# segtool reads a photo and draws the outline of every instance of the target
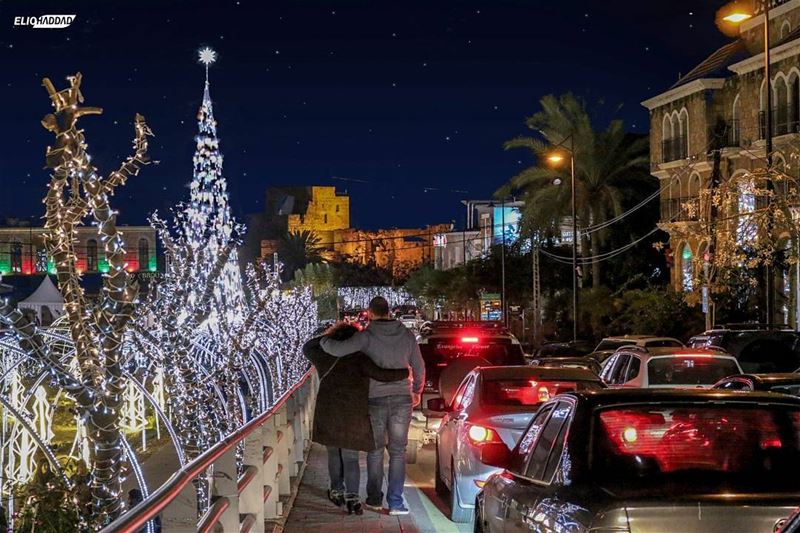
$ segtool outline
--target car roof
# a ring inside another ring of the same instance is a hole
[[[538,358],[533,359],[539,361],[543,364],[550,362],[555,363],[568,362],[572,362],[591,363],[595,360],[585,356],[575,355],[557,355],[553,356],[549,356]]]
[[[491,366],[489,367],[479,367],[475,369],[482,377],[492,379],[504,379],[517,377],[534,378],[546,380],[585,381],[599,381],[598,376],[592,372],[588,370],[580,368],[559,368],[532,366]]]
[[[746,378],[764,384],[781,384],[800,383],[800,373],[776,373],[772,374],[735,374],[722,379],[727,380],[733,378]]]
[[[612,336],[603,338],[602,340],[605,341],[609,340],[614,341],[627,341],[650,340],[678,340],[671,337],[667,337],[648,335],[623,335],[621,336]]]
[[[720,403],[759,403],[790,404],[800,408],[800,398],[768,392],[749,392],[745,394],[735,391],[728,391],[717,389],[682,389],[620,388],[618,389],[599,389],[595,391],[575,391],[563,393],[559,396],[573,397],[588,407],[593,408],[625,404],[683,402],[692,403],[697,402]]]
[[[642,349],[643,348],[631,347],[626,346],[616,350],[621,353],[632,353],[642,357],[644,359],[648,359],[658,357],[681,356],[691,356],[693,355],[707,357],[715,357],[735,359],[732,355],[720,350],[704,348],[659,347]]]

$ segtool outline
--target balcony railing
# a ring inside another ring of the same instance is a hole
[[[662,163],[685,159],[688,157],[688,139],[684,136],[680,136],[669,139],[662,140]]]
[[[800,117],[797,109],[793,109],[787,106],[774,107],[772,113],[772,135],[776,136],[796,133],[800,133]],[[766,135],[766,112],[762,110],[759,114],[759,139],[765,139]]]
[[[682,197],[661,199],[661,222],[690,221],[694,221],[698,219],[698,208],[699,198],[695,196],[693,197]]]

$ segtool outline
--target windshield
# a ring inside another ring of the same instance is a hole
[[[512,378],[510,379],[500,379],[484,380],[482,390],[481,403],[487,406],[534,406],[549,400],[553,396],[566,392],[585,390],[596,390],[602,388],[599,383],[588,381],[546,381],[533,378]]]
[[[698,355],[692,356],[659,357],[651,359],[648,363],[648,379],[650,385],[664,385],[668,386],[691,385],[712,385],[720,379],[740,372],[734,359],[727,358]]]
[[[613,490],[666,489],[672,482],[689,491],[701,492],[726,490],[748,493],[763,491],[800,491],[800,476],[785,474],[800,469],[800,410],[792,406],[741,406],[704,404],[650,407],[642,406],[609,409],[599,412],[594,426],[592,470],[601,484]]]

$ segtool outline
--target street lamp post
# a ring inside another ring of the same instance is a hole
[[[578,237],[577,228],[576,205],[576,185],[574,155],[574,138],[571,133],[565,140],[556,145],[568,151],[570,160],[571,194],[572,241],[572,287],[573,321],[573,341],[577,340],[579,310],[578,305],[578,272],[577,249]],[[547,160],[554,165],[558,165],[564,161],[564,156],[558,152],[554,152],[547,157]],[[564,145],[568,139],[570,143],[568,149]]]
[[[764,53],[765,105],[764,127],[766,170],[766,184],[768,192],[768,204],[772,203],[772,192],[775,188],[771,177],[773,144],[772,115],[772,100],[770,44],[769,17],[771,0],[762,0],[763,11]],[[768,324],[772,322],[774,317],[774,282],[771,261],[767,261],[764,271],[766,277],[764,299],[766,318]],[[738,24],[753,17],[755,13],[742,10],[735,2],[732,11],[722,19],[731,23]],[[768,205],[767,216],[767,233],[772,236],[774,222],[770,204]]]

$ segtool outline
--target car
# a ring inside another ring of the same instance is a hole
[[[636,346],[644,348],[665,347],[670,347],[677,348],[684,347],[683,343],[677,339],[669,337],[662,337],[646,335],[623,335],[603,338],[589,355],[595,359],[601,364],[605,362],[617,349],[627,346]]]
[[[417,338],[426,369],[426,381],[423,393],[423,406],[431,397],[442,396],[448,404],[455,390],[469,371],[478,366],[492,366],[525,365],[524,353],[518,340],[502,323],[491,321],[432,321],[425,324]]]
[[[441,495],[450,497],[450,519],[455,522],[467,522],[471,518],[475,497],[488,476],[498,470],[480,462],[480,447],[489,442],[502,442],[512,448],[541,403],[562,392],[576,390],[589,390],[603,388],[603,384],[595,374],[582,369],[564,369],[524,366],[478,367],[467,375],[459,387],[452,402],[446,406],[442,397],[428,401],[428,408],[446,412],[437,432],[436,447],[435,489]]]
[[[800,396],[800,373],[778,373],[774,374],[737,374],[722,379],[713,386],[714,389],[741,391],[769,391],[796,396]]]
[[[535,358],[568,356],[583,356],[592,352],[593,346],[588,341],[578,340],[577,341],[561,342],[546,342],[535,352]]]
[[[601,366],[594,358],[588,357],[565,357],[560,356],[554,357],[537,358],[530,361],[530,365],[535,366],[553,368],[580,368],[588,370],[598,376],[601,371]]]
[[[419,321],[415,314],[408,314],[406,315],[401,315],[398,320],[405,326],[410,329],[414,329],[417,328]]]
[[[753,324],[729,324],[717,326],[688,340],[691,347],[721,348],[736,357],[744,371],[750,373],[779,373],[792,372],[800,368],[800,333],[783,326]]]
[[[542,406],[512,451],[502,442],[483,445],[480,460],[503,470],[488,479],[475,501],[475,531],[490,533],[575,531],[579,532],[654,532],[709,533],[737,531],[773,531],[776,525],[790,516],[800,498],[800,477],[786,474],[800,469],[800,398],[763,392],[743,394],[718,390],[607,389],[560,394]]]
[[[702,387],[709,388],[722,378],[742,372],[736,359],[732,356],[716,350],[681,348],[652,348],[648,349],[629,346],[620,349],[608,360],[599,377],[610,387],[637,388],[691,388]]]

